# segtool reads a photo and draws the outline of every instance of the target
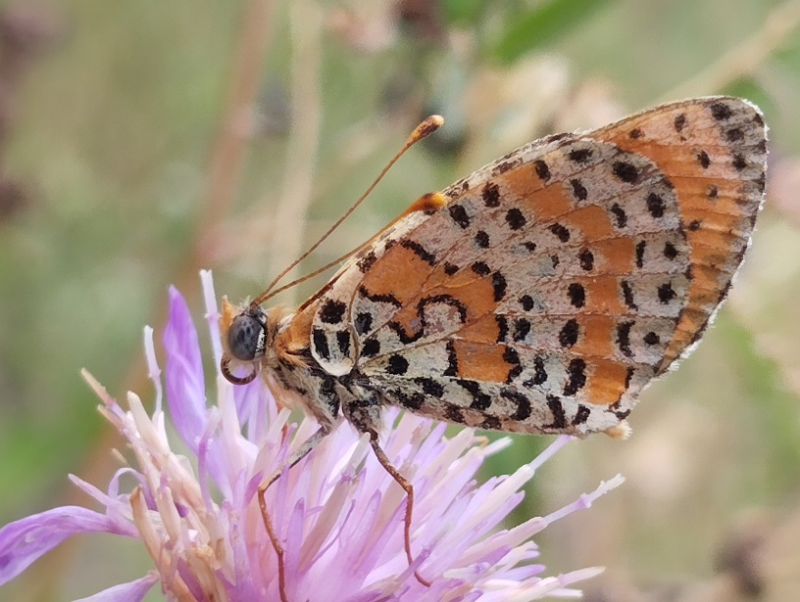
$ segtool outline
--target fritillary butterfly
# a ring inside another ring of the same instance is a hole
[[[409,538],[413,490],[378,446],[379,417],[385,405],[396,405],[421,415],[485,429],[527,433],[621,434],[642,389],[694,347],[722,302],[749,243],[765,189],[766,127],[759,109],[747,101],[729,97],[709,97],[662,105],[591,132],[554,135],[526,144],[441,191],[425,196],[345,263],[332,280],[296,311],[251,306],[238,313],[227,304],[225,321],[226,362],[255,363],[273,390],[296,399],[319,420],[321,437],[344,416],[357,430],[370,435],[376,455],[409,494],[406,518],[406,551],[411,561]]]

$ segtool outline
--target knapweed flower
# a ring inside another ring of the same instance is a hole
[[[532,537],[554,521],[583,508],[623,481],[617,476],[569,506],[507,530],[499,526],[523,497],[522,487],[570,438],[559,437],[538,457],[509,476],[492,478],[481,485],[475,478],[484,459],[510,444],[507,438],[491,443],[468,428],[447,439],[445,424],[387,410],[381,443],[389,456],[416,487],[412,541],[416,561],[409,567],[404,550],[405,493],[372,455],[368,441],[345,423],[293,468],[282,470],[294,451],[317,429],[312,418],[293,421],[289,410],[280,408],[261,381],[235,388],[214,369],[212,393],[206,390],[206,372],[197,333],[184,298],[174,289],[170,293],[170,315],[164,338],[167,413],[162,407],[162,382],[150,328],[145,329],[145,351],[156,398],[152,414],[147,413],[139,397],[129,392],[125,411],[88,372],[84,376],[101,400],[100,411],[127,440],[133,460],[114,475],[105,492],[74,476],[69,477],[102,508],[60,507],[16,521],[0,529],[0,586],[21,573],[32,563],[70,537],[85,533],[111,533],[140,540],[155,564],[151,573],[86,598],[95,601],[140,601],[157,583],[171,600],[230,601],[285,600],[299,601],[480,600],[532,600],[547,596],[580,597],[573,585],[601,572],[593,567],[547,577]],[[268,512],[285,553],[285,590],[280,592],[277,555],[263,525],[257,497],[258,485],[273,475],[281,474],[267,493]],[[219,366],[221,350],[217,308],[210,272],[202,273],[214,366]],[[427,588],[414,577],[415,570],[433,583]]]

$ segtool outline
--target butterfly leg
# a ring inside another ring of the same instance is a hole
[[[413,565],[414,559],[411,544],[411,529],[413,517],[414,499],[414,487],[400,472],[393,464],[381,447],[379,441],[378,427],[380,419],[381,404],[377,401],[373,402],[357,399],[343,406],[343,411],[348,419],[359,432],[368,434],[371,447],[376,458],[386,471],[406,493],[406,508],[404,526],[404,547],[409,565]],[[429,587],[432,583],[424,578],[415,570],[415,577],[422,585]]]
[[[267,508],[265,496],[267,488],[270,484],[259,486],[258,495],[259,504],[262,520],[273,548],[276,554],[278,563],[279,591],[281,602],[288,602],[288,597],[286,591],[286,583],[285,550],[276,532]]]
[[[258,501],[263,523],[278,561],[279,590],[281,602],[288,602],[286,590],[285,550],[273,525],[266,502],[266,493],[268,489],[283,473],[296,465],[305,457],[329,434],[342,422],[343,417],[339,417],[333,422],[322,422],[318,429],[291,457],[286,465],[278,472],[258,487]]]

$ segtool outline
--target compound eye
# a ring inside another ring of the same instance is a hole
[[[252,315],[247,313],[243,313],[235,317],[231,325],[228,335],[228,341],[231,354],[237,359],[241,361],[252,361],[259,355],[263,354],[263,347],[265,335],[264,327],[260,321]]]

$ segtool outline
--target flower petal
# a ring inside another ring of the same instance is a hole
[[[214,288],[212,272],[209,270],[201,270],[199,272],[203,294],[206,310],[205,317],[208,323],[210,338],[215,365],[219,366],[222,355],[222,346],[220,332],[220,315],[218,307]]]
[[[133,528],[115,521],[107,516],[85,508],[74,506],[65,506],[27,517],[8,524],[0,530],[0,585],[5,584],[25,570],[29,565],[73,535],[84,533],[95,533],[100,532],[132,536],[136,535]]]
[[[158,579],[158,574],[150,574],[136,580],[113,586],[91,596],[76,600],[73,602],[139,602],[144,599]]]
[[[185,443],[196,453],[200,439],[206,428],[206,402],[204,374],[197,332],[185,299],[175,288],[170,287],[170,314],[163,341],[167,357],[166,378],[167,398],[172,421]]]
[[[267,509],[284,550],[288,591],[293,599],[334,599],[351,602],[386,600],[521,602],[550,596],[575,597],[581,593],[572,585],[595,574],[596,568],[547,577],[533,536],[555,520],[591,506],[594,500],[622,482],[619,476],[561,509],[505,531],[497,531],[502,521],[522,499],[522,486],[571,438],[563,436],[514,474],[481,482],[476,475],[484,459],[510,443],[508,437],[489,445],[469,428],[448,439],[445,425],[391,409],[385,413],[382,446],[401,472],[414,483],[417,499],[411,536],[415,562],[409,566],[404,548],[405,493],[371,453],[368,438],[349,428],[337,428],[294,468],[287,468],[291,459],[319,427],[308,415],[301,423],[291,421],[289,409],[279,409],[262,378],[244,387],[234,387],[215,369],[216,393],[207,393],[197,332],[183,296],[171,288],[169,324],[164,336],[167,413],[160,409],[159,369],[149,329],[145,334],[145,351],[156,392],[156,410],[150,415],[134,392],[128,394],[128,411],[124,411],[87,372],[83,375],[102,400],[101,411],[128,441],[138,464],[119,470],[105,492],[73,476],[72,481],[105,507],[105,515],[81,508],[63,507],[13,523],[0,530],[0,585],[20,574],[34,561],[76,533],[107,532],[140,538],[159,571],[84,598],[83,602],[141,602],[160,579],[162,592],[171,599],[201,599],[256,600],[274,596],[277,588],[276,552],[265,532],[256,490],[265,477],[281,475],[267,496]],[[214,359],[220,365],[219,314],[210,273],[202,274]],[[176,449],[166,422],[171,416],[175,429],[194,455]],[[138,484],[130,495],[120,488],[121,475],[132,475]],[[414,576],[415,570],[434,580],[430,588],[424,588]]]

